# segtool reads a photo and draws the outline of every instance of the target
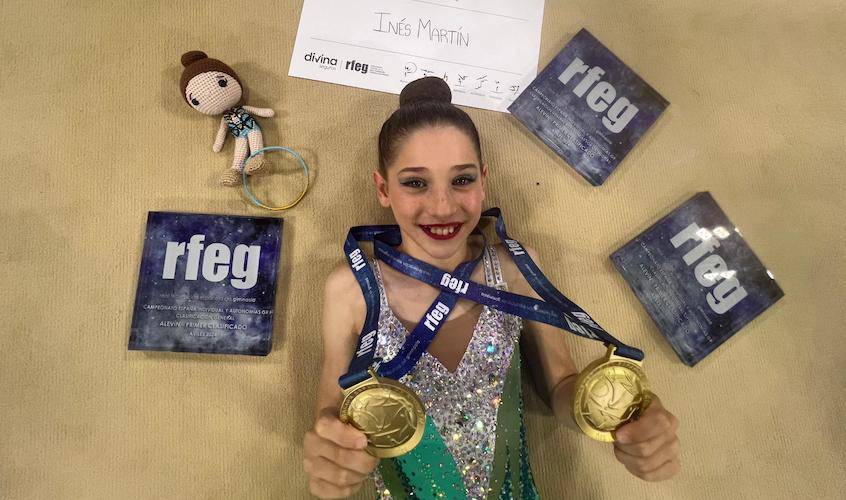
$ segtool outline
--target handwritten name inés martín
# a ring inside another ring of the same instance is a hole
[[[392,18],[390,12],[374,12],[378,19],[377,26],[373,31],[404,37],[414,37],[436,43],[470,47],[470,33],[463,31],[463,27],[449,28],[434,25],[431,19],[425,19],[421,18],[411,19],[404,17],[400,19]]]

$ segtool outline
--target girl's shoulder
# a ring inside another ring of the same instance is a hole
[[[364,297],[358,282],[352,270],[346,262],[335,267],[329,274],[325,282],[324,291],[324,301],[327,306],[331,306],[332,314],[344,317],[355,325],[362,323],[366,312],[366,305]]]

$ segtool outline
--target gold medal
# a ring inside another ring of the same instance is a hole
[[[645,373],[641,367],[641,363],[628,358],[615,355],[615,346],[609,346],[606,355],[588,365],[579,375],[575,385],[572,408],[574,419],[583,432],[593,439],[605,442],[614,442],[613,432],[624,424],[637,419],[650,404],[651,398]]]
[[[410,451],[421,441],[425,427],[425,410],[419,397],[405,385],[393,380],[376,376],[372,370],[367,371],[371,374],[369,378],[343,391],[344,397],[340,407],[340,418],[343,422],[351,424],[368,436],[368,445],[366,449],[371,455],[381,458],[389,458],[402,455]]]

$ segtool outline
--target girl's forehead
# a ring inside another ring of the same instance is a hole
[[[473,143],[466,133],[453,126],[435,126],[421,128],[408,135],[398,148],[397,155],[394,162],[394,166],[419,166],[431,169],[449,168],[455,165],[478,164],[477,154]]]
[[[407,136],[406,141],[429,141],[433,140],[440,141],[462,141],[472,146],[470,138],[460,129],[452,125],[445,124],[443,125],[433,125],[420,127],[412,132]]]

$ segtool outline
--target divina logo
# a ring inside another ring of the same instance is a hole
[[[331,66],[338,67],[338,59],[329,57],[323,54],[316,54],[314,51],[305,55],[304,59],[309,62],[313,62],[318,64]]]

